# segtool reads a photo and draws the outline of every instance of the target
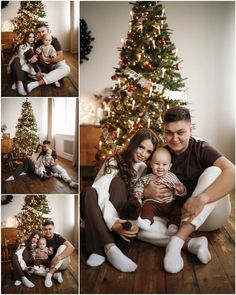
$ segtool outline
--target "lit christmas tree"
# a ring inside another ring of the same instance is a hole
[[[164,7],[157,1],[139,1],[131,4],[134,6],[130,12],[131,20],[129,23],[129,30],[126,39],[121,39],[122,47],[120,50],[119,68],[115,68],[115,74],[110,78],[117,82],[112,88],[112,93],[109,97],[110,100],[109,105],[106,109],[106,117],[100,121],[102,128],[102,132],[99,143],[96,159],[100,165],[102,161],[118,147],[126,144],[137,130],[143,127],[147,127],[153,129],[159,138],[159,144],[163,145],[163,135],[162,126],[163,114],[169,107],[179,105],[186,104],[186,95],[183,89],[185,85],[180,73],[180,66],[181,60],[177,57],[178,50],[169,38],[172,32],[167,25]]]
[[[16,215],[16,218],[18,222],[18,227],[16,227],[20,230],[17,236],[17,240],[20,245],[27,237],[29,235],[34,231],[36,230],[42,233],[43,228],[43,224],[45,221],[50,219],[48,215],[50,212],[46,195],[27,195],[25,198],[25,202],[21,210],[21,212]]]
[[[23,102],[22,107],[21,115],[18,120],[15,137],[13,139],[13,145],[12,147],[13,151],[18,158],[23,157],[26,155],[30,155],[36,148],[39,143],[39,139],[37,131],[37,125],[35,117],[33,113],[31,102],[30,103],[26,97],[26,101]]]
[[[17,16],[12,21],[14,27],[13,31],[14,33],[13,42],[15,46],[22,42],[23,38],[23,37],[27,31],[35,31],[35,27],[38,21],[42,21],[46,22],[46,15],[44,7],[44,4],[40,1],[20,1],[20,7],[18,11]]]

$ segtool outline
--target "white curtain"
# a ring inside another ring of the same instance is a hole
[[[48,101],[48,140],[52,141],[51,142],[51,146],[54,150],[56,148],[55,145],[55,137],[53,125],[54,121],[55,113],[55,103],[54,98],[49,98]]]
[[[70,11],[71,17],[70,24],[71,28],[70,33],[70,52],[73,53],[78,53],[78,39],[79,21],[79,8],[78,1],[70,1]]]

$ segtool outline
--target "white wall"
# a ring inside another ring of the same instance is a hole
[[[68,160],[72,161],[73,159],[73,155],[70,155],[64,152],[64,142],[65,140],[72,141],[74,145],[74,136],[70,135],[56,134],[55,137],[55,149],[57,153],[57,155]]]
[[[170,29],[174,30],[171,39],[179,50],[178,56],[183,58],[181,73],[182,77],[187,77],[186,85],[189,104],[193,117],[193,121],[196,125],[195,134],[203,138],[219,149],[230,159],[234,162],[234,84],[235,80],[234,67],[234,1],[163,1],[162,3],[166,9],[167,22]],[[82,1],[80,7],[81,18],[85,19],[95,39],[92,43],[94,47],[89,57],[89,61],[82,62],[80,69],[80,99],[88,102],[93,100],[93,94],[101,92],[104,88],[114,85],[110,78],[115,72],[113,68],[118,65],[118,52],[117,47],[121,46],[120,39],[126,37],[130,18],[130,11],[132,7],[128,2]]]
[[[17,124],[18,120],[19,116],[20,118],[22,108],[22,104],[25,100],[25,98],[22,98],[18,97],[16,98],[2,98],[1,101],[1,124],[6,124],[7,126],[7,130],[6,132],[11,134],[11,138],[15,136],[15,128]],[[28,99],[32,104],[33,111],[36,119],[40,140],[45,140],[47,136],[48,129],[47,125],[48,121],[47,112],[48,114],[48,98],[28,98]]]
[[[56,232],[60,233],[63,237],[67,239],[72,243],[73,243],[74,216],[74,195],[47,195],[49,206],[51,210],[49,217],[51,217],[55,224]],[[24,205],[24,201],[25,195],[14,195],[13,199],[11,203],[1,206],[1,222],[3,223],[9,217],[13,217],[18,214],[21,210],[23,205]]]
[[[63,50],[69,50],[70,34],[69,36],[70,28],[70,1],[42,1],[45,6],[45,10],[47,17],[48,22],[51,33],[58,38],[62,46]],[[2,25],[5,20],[10,20],[17,16],[18,9],[20,8],[20,1],[10,1],[7,7],[1,10],[1,15]]]

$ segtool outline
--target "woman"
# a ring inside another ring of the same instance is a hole
[[[39,176],[44,179],[44,178],[48,177],[46,175],[46,170],[44,166],[42,161],[43,157],[41,154],[42,150],[42,146],[43,145],[39,144],[38,145],[35,152],[33,152],[31,156],[27,156],[26,160],[25,158],[22,164],[20,164],[10,177],[9,177],[4,181],[10,181],[14,180],[19,176],[30,174],[30,175],[35,174]]]
[[[37,242],[38,242],[40,237],[40,233],[36,231],[34,231],[25,242],[25,246],[24,246],[16,251],[16,252],[13,256],[12,263],[13,267],[13,271],[14,285],[17,286],[21,285],[22,281],[25,286],[30,288],[34,287],[34,284],[25,276],[25,272],[29,274],[31,273],[31,269],[30,266],[32,266],[34,262],[34,258],[33,258],[32,254],[34,250],[37,246]]]
[[[29,51],[30,50],[34,50],[33,47],[35,39],[35,36],[33,32],[30,31],[25,33],[23,40],[20,45],[16,47],[15,53],[11,60],[10,61],[7,67],[7,72],[10,76],[13,83],[11,89],[14,90],[18,89],[17,90],[19,94],[24,96],[27,95],[27,94],[24,88],[23,82],[26,78],[26,73],[28,73],[34,76],[35,74],[34,68],[28,62],[26,58],[25,57],[25,53]]]
[[[123,272],[133,272],[138,267],[135,263],[123,254],[121,250],[116,245],[117,239],[121,238],[126,241],[130,238],[135,237],[138,231],[137,227],[133,224],[132,228],[128,231],[123,229],[122,224],[127,221],[120,219],[118,213],[122,208],[129,196],[129,190],[131,190],[135,182],[145,173],[146,167],[145,163],[150,157],[157,145],[157,138],[154,132],[149,129],[141,129],[133,136],[126,149],[119,154],[115,154],[106,160],[96,178],[94,184],[83,191],[81,196],[82,206],[82,217],[85,221],[86,245],[86,250],[90,255],[87,261],[87,265],[94,266],[101,265],[105,260],[105,256],[112,265],[117,269]]]

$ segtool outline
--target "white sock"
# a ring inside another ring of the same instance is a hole
[[[94,267],[99,266],[105,262],[106,258],[104,256],[96,254],[97,253],[92,253],[89,257],[86,262],[89,266]]]
[[[31,288],[35,286],[29,279],[24,276],[23,278],[22,276],[22,281],[25,286],[29,288]]]
[[[204,264],[207,264],[211,259],[211,255],[208,248],[208,241],[206,237],[201,237],[197,238],[194,238],[190,239],[187,245],[187,247],[188,251],[196,255],[197,255],[198,259]]]
[[[183,260],[181,256],[181,248],[182,248],[184,244],[184,240],[176,236],[172,236],[167,246],[165,255],[164,260],[164,268],[167,272],[172,273],[176,273],[182,270],[184,263],[183,265]]]
[[[27,173],[23,172],[21,172],[20,175],[21,176],[27,175]]]
[[[4,180],[7,181],[11,181],[16,179],[12,176],[11,176],[6,179]]]
[[[58,281],[58,283],[62,284],[61,283],[63,282],[62,273],[61,272],[57,272],[53,274],[53,278]]]
[[[143,219],[140,217],[138,217],[138,223],[137,223],[139,228],[145,230],[149,230],[149,229],[151,225],[151,221],[148,219]]]
[[[133,261],[123,254],[119,248],[118,247],[114,245],[106,253],[108,261],[117,269],[123,272],[133,272],[136,270],[137,266]]]
[[[57,81],[53,83],[55,84],[54,85],[59,88],[60,87],[60,83],[61,82]]]
[[[20,280],[16,280],[14,283],[15,286],[20,286],[22,282]]]
[[[178,226],[174,224],[170,224],[167,229],[167,230],[166,234],[170,236],[171,236],[175,235],[178,230]]]
[[[16,83],[14,82],[11,87],[12,90],[16,90],[17,86],[16,88]],[[20,282],[20,281],[19,280],[19,282]]]
[[[19,94],[24,96],[27,95],[26,90],[25,92],[24,86],[22,82],[23,81],[18,81],[17,84],[17,90]]]
[[[27,84],[27,91],[30,92],[34,89],[38,87],[39,86],[39,82],[37,81],[33,81],[35,82],[31,82]]]
[[[44,283],[46,285],[44,286],[48,288],[52,287],[52,273],[47,273]]]

